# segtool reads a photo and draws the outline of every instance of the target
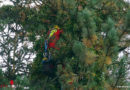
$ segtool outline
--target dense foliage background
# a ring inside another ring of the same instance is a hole
[[[18,90],[23,90],[24,86],[29,86],[31,90],[109,90],[118,89],[117,86],[123,86],[128,84],[128,79],[127,75],[129,67],[129,54],[125,50],[129,47],[130,43],[128,36],[130,33],[130,4],[122,0],[26,0],[28,1],[20,0],[10,0],[15,5],[2,6],[0,9],[0,30],[2,37],[0,45],[0,53],[1,57],[4,57],[4,67],[7,68],[5,72],[0,71],[0,84],[8,84],[8,80],[14,80],[16,84],[23,86],[21,88],[17,87]],[[56,45],[60,50],[51,49],[50,51],[52,55],[52,60],[44,65],[41,63],[42,61],[44,50],[44,42],[47,36],[47,32],[55,25],[58,25],[64,31]],[[32,54],[37,54],[32,63],[29,63],[29,60]],[[119,58],[118,55],[120,52],[124,52],[123,57]],[[27,42],[32,43],[33,47],[29,49]],[[19,44],[23,45],[21,49],[16,49],[19,48]],[[9,36],[13,32],[13,37]],[[35,5],[31,6],[32,2]],[[8,32],[4,30],[7,28]]]

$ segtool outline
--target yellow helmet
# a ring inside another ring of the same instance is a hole
[[[58,25],[55,25],[54,28],[56,29],[60,29]]]

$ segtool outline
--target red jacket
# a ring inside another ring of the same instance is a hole
[[[63,32],[63,30],[59,30],[58,28],[57,32],[55,32],[53,36],[55,38],[48,43],[48,48],[54,48],[59,50],[60,49],[55,47],[57,40],[59,40],[61,32],[62,34]],[[49,30],[48,35],[50,32]]]

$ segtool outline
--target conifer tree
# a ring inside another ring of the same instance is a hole
[[[33,50],[32,51],[29,47],[28,49],[28,40],[26,40],[27,38],[25,34],[26,34],[25,29],[24,31],[21,25],[20,25],[18,20],[20,19],[18,15],[16,14],[20,13],[17,11],[20,9],[16,9],[12,6],[2,6],[4,7],[0,8],[0,12],[2,13],[0,16],[1,17],[0,22],[0,42],[0,55],[2,62],[0,65],[3,68],[5,68],[4,74],[7,79],[12,80],[16,79],[17,75],[27,75],[29,72],[29,66],[28,64],[32,54]],[[9,15],[11,16],[8,16]]]
[[[32,85],[32,89],[38,88],[40,90],[44,89],[45,90],[87,90],[107,90],[111,90],[117,88],[117,86],[125,85],[127,82],[126,77],[127,73],[128,57],[126,54],[123,58],[118,58],[119,52],[124,51],[129,45],[129,39],[124,38],[130,33],[130,22],[129,24],[130,16],[130,12],[129,14],[130,8],[129,4],[123,0],[81,0],[33,0],[27,3],[27,7],[25,3],[25,7],[18,4],[14,6],[19,8],[17,15],[19,15],[18,20],[19,23],[28,34],[27,35],[30,41],[33,42],[33,47],[36,53],[36,57],[33,62],[30,71],[30,81]],[[44,50],[44,43],[47,37],[48,37],[47,32],[52,29],[54,25],[58,25],[62,30],[63,28],[63,33],[58,41],[55,45],[61,50],[50,49],[52,60],[48,63],[43,65],[42,62]],[[33,3],[32,2],[36,5],[33,9],[29,7],[29,3]]]

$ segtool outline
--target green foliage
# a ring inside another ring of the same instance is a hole
[[[126,79],[127,65],[127,58],[118,59],[119,50],[127,46],[120,44],[123,35],[129,34],[129,15],[129,11],[130,9],[128,4],[122,0],[79,0],[52,0],[52,3],[48,0],[43,0],[41,1],[43,4],[36,5],[35,8],[29,8],[27,3],[31,3],[29,1],[25,1],[26,7],[20,5],[24,4],[19,0],[15,0],[17,1],[11,0],[16,5],[12,6],[3,6],[0,10],[3,14],[0,15],[0,29],[5,29],[2,26],[7,24],[11,22],[17,23],[22,26],[22,28],[26,33],[29,41],[33,42],[33,49],[35,50],[36,56],[32,64],[30,70],[29,76],[28,80],[27,77],[23,79],[20,77],[16,77],[16,83],[23,85],[30,85],[30,90],[62,90],[60,89],[67,90],[110,90],[115,89],[117,85],[122,85],[126,84]],[[47,33],[49,29],[50,31],[54,25],[59,25],[61,29],[65,32],[60,36],[60,40],[56,43],[56,47],[60,47],[60,50],[50,49],[52,56],[52,61],[51,61],[43,66],[41,62],[43,57],[44,49],[44,40],[48,37]],[[54,66],[54,68],[50,70],[50,66]],[[39,37],[39,39],[36,38]]]
[[[129,23],[130,19],[130,12],[129,10],[126,16],[126,28],[127,26],[129,33],[130,31],[130,21]]]
[[[6,84],[7,82],[6,83],[6,78],[5,78],[3,73],[1,69],[0,70],[0,85]]]
[[[81,43],[83,42],[75,41],[73,47],[73,51],[75,54],[75,55],[79,57],[80,54],[81,56],[81,52],[82,54],[85,48],[83,44]]]
[[[22,90],[26,87],[29,87],[30,83],[28,78],[25,76],[17,76],[16,80],[14,82],[16,83],[14,83],[16,86],[16,90]]]
[[[93,19],[93,15],[94,13],[89,11],[86,7],[81,13],[80,11],[78,18],[79,18],[79,22],[82,28],[83,34],[82,33],[83,37],[88,37],[89,38],[95,33],[96,27],[95,23]]]

